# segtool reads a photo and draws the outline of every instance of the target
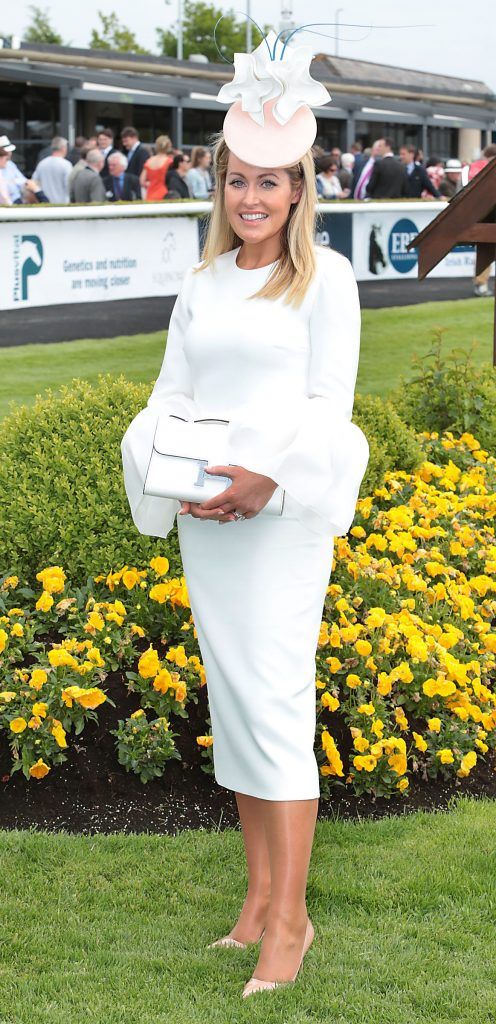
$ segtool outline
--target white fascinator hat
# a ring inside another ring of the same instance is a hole
[[[223,128],[224,138],[230,151],[243,161],[261,167],[286,167],[297,163],[312,146],[317,135],[317,123],[311,107],[324,105],[332,99],[324,85],[311,77],[309,69],[314,54],[311,45],[297,44],[291,38],[285,42],[271,29],[257,48],[250,53],[234,53],[235,74],[231,82],[223,84],[215,98],[220,102],[232,104],[224,117]]]

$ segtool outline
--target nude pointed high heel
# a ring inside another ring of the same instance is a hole
[[[265,932],[264,928],[260,937],[255,943],[244,943],[238,940],[234,939],[231,935],[227,935],[207,945],[207,948],[222,947],[234,947],[244,949],[248,948],[250,945],[254,945],[261,941]]]
[[[256,992],[294,984],[302,965],[304,957],[310,946],[314,938],[314,929],[311,921],[308,918],[302,954],[297,970],[292,979],[285,981],[271,981],[259,979],[254,976],[247,982],[243,989],[242,996],[244,998]]]

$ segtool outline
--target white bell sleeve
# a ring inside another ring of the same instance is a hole
[[[359,490],[369,459],[369,444],[362,431],[352,420],[355,386],[359,360],[361,317],[357,284],[350,260],[333,250],[319,253],[318,275],[309,319],[310,349],[306,393],[299,402],[283,402],[276,395],[270,404],[251,418],[247,414],[231,423],[231,440],[240,465],[268,476],[285,489],[297,515],[318,532],[346,535],[353,522]]]
[[[133,520],[138,530],[142,534],[165,538],[173,527],[175,517],[182,503],[176,499],[143,494],[143,487],[151,454],[154,433],[159,414],[165,411],[190,419],[194,418],[193,385],[183,346],[184,335],[191,317],[191,313],[188,300],[191,286],[192,268],[188,268],[182,280],[170,320],[166,348],[160,372],[149,398],[146,407],[137,414],[128,427],[121,442],[121,453],[125,488]]]

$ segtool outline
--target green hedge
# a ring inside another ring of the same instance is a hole
[[[76,579],[85,579],[87,575],[131,565],[144,564],[157,554],[167,554],[173,570],[181,571],[176,529],[165,539],[145,537],[138,532],[132,520],[123,482],[120,444],[126,428],[138,411],[146,404],[152,385],[131,383],[122,377],[100,374],[97,386],[75,378],[54,396],[50,389],[31,406],[20,406],[0,423],[0,440],[3,456],[0,465],[0,520],[2,535],[2,570],[30,575],[49,564],[60,564]]]
[[[360,490],[360,498],[373,493],[376,487],[381,486],[384,473],[391,470],[402,470],[408,473],[413,472],[423,459],[423,452],[414,432],[402,419],[392,403],[377,396],[356,394],[352,419],[363,431],[369,442],[370,453],[368,466]]]
[[[157,553],[168,556],[173,576],[182,572],[176,525],[165,540],[139,535],[132,520],[123,483],[120,444],[127,425],[147,401],[153,384],[134,384],[121,377],[100,374],[97,386],[76,378],[54,395],[51,390],[37,397],[33,406],[20,406],[0,423],[0,442],[3,455],[0,465],[0,522],[2,534],[2,572],[14,572],[31,578],[45,565],[60,564],[75,579],[85,580],[88,575],[147,563]],[[411,430],[403,423],[391,405],[371,396],[356,396],[354,418],[368,438],[371,452],[369,466],[360,492],[363,497],[380,484],[385,469],[412,470],[421,460],[421,452]]]

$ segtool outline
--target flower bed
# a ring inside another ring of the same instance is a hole
[[[411,772],[427,780],[438,776],[466,778],[479,758],[489,758],[496,747],[496,544],[494,530],[496,506],[496,462],[469,433],[457,439],[450,433],[419,435],[426,458],[415,472],[389,472],[372,495],[358,501],[355,522],[347,537],[336,538],[334,561],[317,652],[317,719],[316,748],[324,797],[329,796],[333,786],[349,786],[355,793],[406,796]],[[169,559],[155,556],[144,569],[128,566],[89,578],[84,586],[69,583],[61,566],[49,566],[36,573],[38,591],[11,573],[0,581],[0,726],[11,747],[12,772],[22,770],[27,779],[42,779],[65,759],[64,749],[107,700],[104,681],[109,672],[121,672],[122,685],[139,706],[114,729],[117,762],[145,782],[166,772],[168,762],[179,757],[174,741],[178,718],[186,719],[206,682],[184,577],[169,575]],[[213,742],[208,718],[196,739],[206,773],[213,773]]]

